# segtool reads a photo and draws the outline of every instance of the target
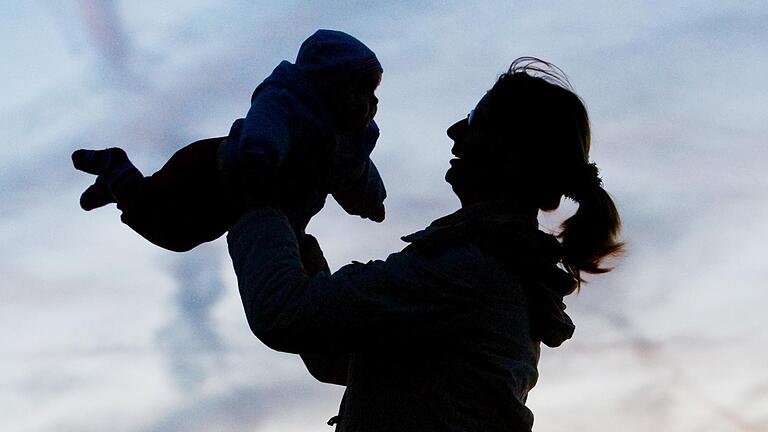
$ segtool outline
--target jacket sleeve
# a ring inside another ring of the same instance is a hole
[[[342,186],[331,194],[337,202],[347,213],[364,217],[368,217],[381,207],[386,197],[386,190],[378,170],[372,160],[369,158],[351,172]]]
[[[253,100],[244,122],[239,140],[238,151],[239,162],[246,171],[250,169],[265,169],[271,172],[276,171],[284,160],[290,147],[290,108],[295,101],[288,91],[281,89],[271,89],[260,92]]]
[[[307,369],[314,378],[321,382],[332,384],[343,385],[347,385],[347,376],[349,361],[349,353],[345,352],[302,352],[300,356]],[[299,236],[299,248],[302,264],[306,273],[310,276],[314,276],[321,272],[330,272],[327,262],[317,241],[312,235],[306,233]]]
[[[357,146],[361,152],[363,157],[361,161],[346,171],[336,187],[332,192],[333,197],[346,212],[353,215],[370,218],[378,213],[383,213],[383,203],[386,197],[386,191],[381,177],[378,170],[370,157],[380,133],[377,123],[372,120],[359,140]]]
[[[308,352],[352,352],[368,347],[390,347],[435,342],[452,331],[465,305],[461,298],[453,295],[450,290],[435,289],[439,275],[433,273],[424,258],[410,248],[389,256],[386,261],[372,261],[367,264],[355,263],[345,266],[334,274],[320,273],[311,277],[304,271],[298,251],[296,238],[285,215],[277,209],[263,208],[245,214],[228,234],[228,243],[247,320],[253,333],[268,346],[276,350],[295,353]]]

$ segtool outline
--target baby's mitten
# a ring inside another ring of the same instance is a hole
[[[385,208],[382,202],[373,209],[368,213],[360,216],[366,218],[374,222],[380,223],[384,221],[385,217]]]

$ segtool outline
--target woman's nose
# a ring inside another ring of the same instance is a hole
[[[463,119],[458,121],[449,127],[446,132],[449,138],[455,141],[460,138],[463,134],[465,130],[467,125],[467,119]]]

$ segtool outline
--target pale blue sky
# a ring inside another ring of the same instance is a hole
[[[765,301],[768,193],[766,137],[768,133],[768,4],[759,1],[405,2],[321,2],[39,0],[4,4],[0,12],[1,86],[0,129],[6,143],[0,150],[0,404],[3,408],[0,430],[76,431],[320,430],[337,409],[341,388],[313,382],[294,356],[271,352],[247,331],[223,239],[182,255],[154,248],[121,224],[114,208],[85,213],[77,205],[78,195],[92,180],[70,168],[69,153],[79,147],[123,146],[147,174],[160,167],[173,151],[198,138],[226,134],[232,120],[246,113],[251,91],[281,59],[293,59],[301,41],[318,28],[337,28],[358,36],[377,52],[385,69],[378,120],[383,132],[374,156],[389,189],[387,222],[377,225],[352,218],[330,203],[311,225],[335,269],[351,260],[381,258],[403,246],[399,238],[459,206],[443,179],[451,147],[444,130],[467,112],[515,57],[534,54],[562,67],[592,113],[593,155],[624,216],[628,254],[614,273],[595,280],[567,302],[577,326],[575,338],[559,349],[543,351],[540,381],[528,400],[536,416],[535,431],[755,431],[768,429],[768,379]],[[556,225],[556,217],[542,221],[547,228]]]

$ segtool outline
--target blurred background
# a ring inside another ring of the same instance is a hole
[[[71,168],[70,153],[76,148],[124,147],[146,175],[155,171],[181,146],[204,137],[226,135],[233,120],[246,114],[252,89],[283,59],[293,60],[302,40],[319,28],[343,29],[375,49],[385,69],[377,118],[383,132],[373,156],[388,186],[388,219],[379,225],[345,215],[332,200],[311,225],[334,269],[350,261],[380,258],[405,246],[398,238],[459,207],[443,178],[451,153],[445,129],[468,112],[516,56],[533,55],[553,62],[565,70],[592,115],[594,158],[623,215],[628,252],[614,273],[595,279],[566,301],[577,328],[573,341],[542,352],[540,381],[529,397],[537,431],[768,431],[768,319],[766,315],[768,183],[764,171],[768,163],[768,3],[761,1],[479,1],[381,1],[111,0],[5,1],[0,8],[0,134],[0,431],[325,431],[325,421],[336,413],[343,388],[312,381],[297,357],[270,351],[248,332],[223,238],[181,255],[154,247],[120,223],[115,206],[87,213],[78,208],[78,196],[94,179]],[[542,219],[542,229],[553,230],[571,205]]]

